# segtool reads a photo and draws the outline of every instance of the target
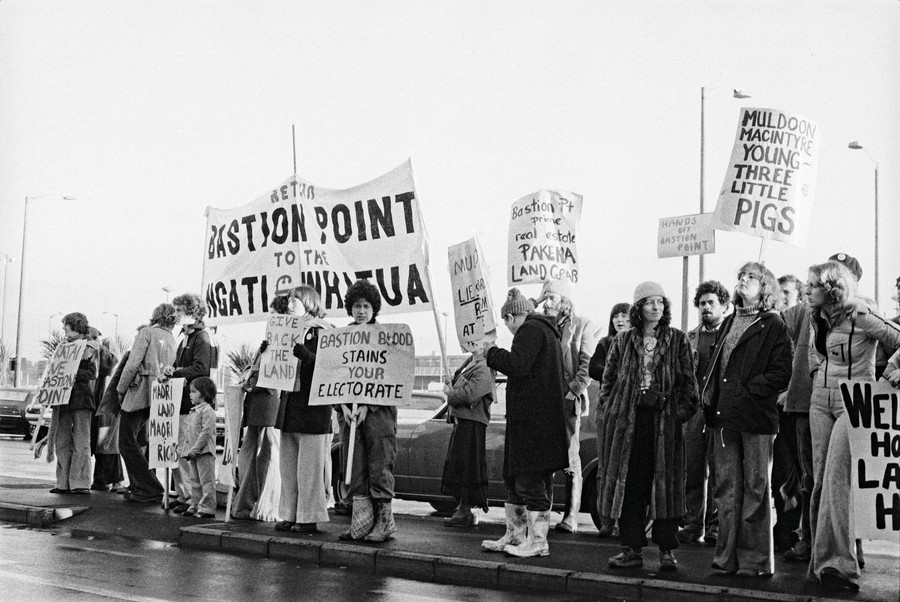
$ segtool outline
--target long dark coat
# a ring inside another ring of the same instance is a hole
[[[654,425],[655,443],[655,467],[650,513],[651,518],[676,518],[684,516],[684,447],[682,425],[697,409],[699,401],[693,355],[686,335],[678,329],[663,327],[658,334],[656,363],[651,366],[653,389],[663,393],[666,399]],[[636,411],[641,381],[641,353],[643,334],[631,329],[618,334],[609,350],[605,366],[600,396],[605,412],[602,454],[599,465],[602,472],[599,495],[601,516],[617,519],[621,514],[629,463],[635,431]]]
[[[515,334],[509,351],[495,347],[488,350],[486,356],[487,366],[508,376],[506,400],[507,409],[504,457],[504,478],[508,479],[517,474],[525,472],[551,472],[568,467],[567,440],[563,410],[563,401],[568,388],[564,375],[558,329],[553,318],[531,313]]]

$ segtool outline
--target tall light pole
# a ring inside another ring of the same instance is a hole
[[[62,312],[58,312],[53,314],[49,317],[48,329],[52,334],[53,328],[53,321],[55,317],[63,315]]]
[[[705,203],[704,189],[705,175],[705,98],[707,90],[714,90],[714,88],[701,87],[701,100],[700,105],[701,109],[700,132],[700,214],[704,213]],[[704,281],[705,256],[701,254],[699,257],[699,277],[700,283]],[[738,89],[733,89],[732,94],[733,98],[742,99],[750,98],[750,95],[744,93]]]
[[[848,148],[855,150],[863,150],[874,165],[874,291],[876,306],[879,301],[879,214],[878,193],[878,182],[879,164],[865,148],[856,141],[853,141],[848,144]]]
[[[117,313],[113,312],[104,311],[103,314],[113,315],[115,318],[115,338],[117,341],[118,337],[118,325],[119,317]]]
[[[25,196],[25,201],[23,225],[23,233],[21,257],[19,292],[17,314],[17,324],[15,354],[16,368],[15,375],[14,386],[18,388],[20,382],[21,366],[21,357],[20,353],[21,349],[22,317],[26,251],[27,229],[27,224],[29,201],[37,200],[41,198],[52,197],[60,198],[64,200],[77,200],[72,196],[66,196],[54,194],[46,194],[32,197]]]
[[[5,330],[5,318],[7,291],[8,288],[7,283],[8,264],[12,262],[13,258],[7,254],[0,254],[0,260],[3,264],[4,275],[3,280],[3,286],[2,309],[0,309],[0,343],[2,343]]]
[[[172,290],[173,290],[170,286],[165,286],[161,288],[166,294],[166,303],[170,302],[169,301],[169,296]]]

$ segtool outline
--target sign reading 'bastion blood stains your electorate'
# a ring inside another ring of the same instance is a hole
[[[530,283],[539,283],[557,279],[577,283],[579,277],[576,244],[576,238],[581,216],[583,196],[579,194],[569,192],[543,189],[519,199],[512,205],[509,230],[508,253],[508,285],[513,286]]]

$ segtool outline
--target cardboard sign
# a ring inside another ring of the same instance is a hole
[[[299,361],[293,354],[294,345],[303,342],[306,328],[306,319],[302,316],[272,314],[269,318],[266,334],[267,348],[261,355],[258,386],[285,391],[294,391]]]
[[[55,406],[68,404],[76,373],[86,347],[87,341],[83,339],[60,343],[56,348],[42,377],[37,396],[37,402],[43,406]]]
[[[234,488],[238,484],[234,473],[236,466],[240,437],[242,419],[243,399],[245,394],[240,385],[226,385],[224,393],[225,407],[225,432],[223,453],[216,455],[216,466],[217,482]]]
[[[712,225],[713,214],[695,214],[682,216],[663,218],[659,220],[657,252],[659,258],[709,254],[715,253],[715,231]]]
[[[900,391],[884,381],[876,382],[843,381],[840,385],[842,397],[849,422],[849,432],[852,473],[851,482],[852,505],[855,515],[855,537],[866,539],[877,539],[896,542],[900,539]]]
[[[716,229],[740,232],[759,237],[804,245],[809,229],[817,175],[818,151],[821,144],[821,130],[815,123],[800,116],[772,109],[742,108],[736,138],[729,165],[716,207],[714,225]]]
[[[179,454],[186,450],[178,450],[179,420],[179,414],[185,378],[174,378],[161,383],[153,379],[150,384],[150,414],[148,424],[148,458],[149,468],[177,468]]]
[[[465,351],[469,352],[476,348],[481,348],[486,338],[485,333],[496,330],[496,325],[490,292],[486,266],[482,259],[483,255],[477,240],[473,238],[462,243],[449,247],[448,252],[456,331],[461,348]],[[497,339],[495,333],[490,339]]]
[[[540,283],[556,279],[568,280],[576,284],[578,280],[576,238],[580,221],[583,196],[575,193],[543,189],[519,199],[512,206],[509,230],[508,253],[508,285],[513,286],[530,283]]]
[[[358,403],[375,405],[404,406],[409,404],[414,381],[415,355],[413,337],[407,324],[374,324],[336,328],[320,333],[309,405],[326,405]]]
[[[407,161],[392,171],[374,180],[349,189],[337,190],[318,187],[293,176],[270,192],[239,208],[227,210],[208,208],[202,289],[207,307],[207,324],[214,325],[267,320],[268,305],[274,297],[304,283],[314,287],[319,293],[327,316],[346,316],[342,300],[350,285],[359,278],[369,278],[380,290],[383,301],[381,314],[432,310],[432,291],[426,259],[424,228],[412,175],[411,163]]]

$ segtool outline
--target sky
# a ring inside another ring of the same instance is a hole
[[[841,251],[857,257],[864,269],[860,292],[874,294],[874,165],[865,152],[847,149],[857,139],[879,164],[880,306],[889,317],[897,313],[893,283],[900,274],[900,246],[893,232],[900,224],[900,121],[893,101],[900,95],[900,3],[896,2],[407,2],[134,2],[3,0],[0,4],[0,252],[11,256],[3,297],[3,341],[14,348],[25,198],[29,200],[22,320],[22,355],[35,359],[39,341],[65,312],[82,311],[104,334],[131,333],[167,295],[201,290],[206,207],[235,208],[265,193],[293,174],[292,125],[296,128],[297,175],[321,187],[346,188],[373,179],[410,158],[429,238],[433,283],[440,311],[452,312],[446,248],[478,234],[492,275],[490,286],[498,308],[505,296],[509,207],[516,199],[542,188],[575,191],[585,197],[578,250],[581,277],[575,292],[575,310],[605,326],[613,303],[631,300],[635,285],[644,280],[660,281],[678,312],[682,302],[682,261],[655,256],[658,218],[700,212],[700,89],[706,87],[705,211],[712,211],[726,172],[741,106],[766,107],[799,114],[817,123],[822,132],[815,199],[805,247],[770,241],[763,256],[773,273],[805,276],[809,266]],[[706,275],[733,287],[739,265],[760,255],[760,238],[718,231],[715,254],[706,256]],[[444,317],[420,312],[386,318],[411,324],[419,355],[434,352]],[[220,326],[222,347],[261,340],[264,325]],[[697,258],[690,259],[689,299],[698,283]],[[736,87],[752,98],[735,100]],[[447,353],[460,353],[452,337]],[[522,288],[537,296],[538,285]]]

